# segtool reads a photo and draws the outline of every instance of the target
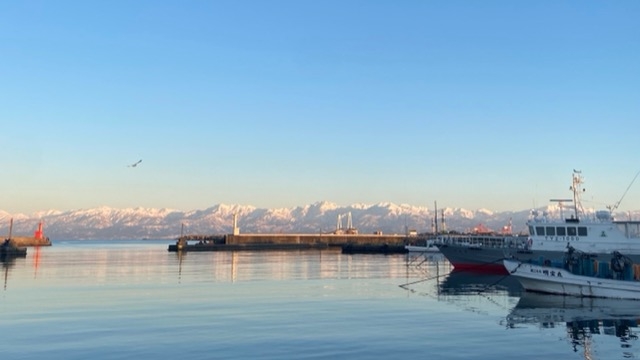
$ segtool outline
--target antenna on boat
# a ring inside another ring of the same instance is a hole
[[[583,179],[581,175],[581,171],[573,169],[573,176],[572,185],[569,189],[573,191],[573,196],[575,220],[578,221],[579,219],[579,214],[584,212],[581,202],[580,197],[580,193],[586,191],[586,189],[580,187],[583,183]]]
[[[553,202],[557,202],[560,209],[560,216],[563,220],[564,219],[563,210],[563,203],[567,202],[571,202],[574,200],[570,199],[550,199],[549,201]]]
[[[434,201],[434,209],[435,207],[434,215],[435,233],[437,236],[438,232],[438,224],[437,207],[437,201]]]
[[[613,206],[609,206],[607,207],[611,213],[617,209],[621,202],[624,198],[629,190],[636,179],[640,174],[640,170],[635,176],[625,191],[622,196]]]

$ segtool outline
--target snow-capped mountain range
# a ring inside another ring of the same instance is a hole
[[[203,210],[184,211],[168,209],[138,208],[118,209],[103,207],[66,211],[43,211],[29,215],[8,213],[0,210],[0,234],[8,235],[10,219],[14,219],[13,236],[31,236],[41,220],[44,224],[44,233],[52,240],[73,239],[171,239],[179,236],[183,228],[185,234],[227,234],[232,232],[234,213],[237,214],[238,224],[241,233],[327,233],[336,230],[340,218],[342,227],[347,228],[348,214],[351,214],[352,224],[362,234],[380,231],[386,234],[404,234],[409,228],[421,233],[433,231],[435,209],[405,204],[381,203],[373,205],[359,204],[340,206],[327,201],[299,207],[271,209],[257,208],[253,206],[219,204]],[[442,231],[442,214],[444,218],[446,230],[463,232],[470,231],[479,226],[498,232],[511,222],[513,233],[526,232],[525,223],[531,213],[530,209],[512,212],[494,212],[484,209],[472,211],[459,208],[446,208],[437,210],[438,226]],[[542,210],[553,213],[560,210],[552,205]],[[624,216],[634,215],[625,212]]]

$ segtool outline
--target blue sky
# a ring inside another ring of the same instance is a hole
[[[15,214],[51,209],[68,210],[101,206],[170,208],[184,210],[203,209],[219,203],[250,205],[268,208],[291,207],[326,200],[342,205],[385,202],[473,209],[520,210],[546,205],[550,198],[568,197],[572,169],[582,169],[586,182],[585,205],[599,207],[617,202],[640,168],[640,1],[569,1],[167,1],[13,1],[0,3],[0,122],[3,141],[0,209]],[[620,210],[640,209],[640,180],[621,202]],[[140,158],[144,161],[136,168],[126,167]]]

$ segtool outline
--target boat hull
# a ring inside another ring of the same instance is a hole
[[[459,245],[440,245],[439,249],[456,270],[460,270],[496,274],[508,274],[503,264],[503,260],[507,258],[515,258],[522,261],[551,259],[559,261],[563,258],[564,252],[534,251],[530,251],[518,250],[510,248],[494,247],[479,247]]]
[[[460,270],[488,273],[506,274],[508,273],[503,264],[503,259],[516,259],[524,262],[531,261],[535,261],[541,264],[546,260],[554,263],[562,262],[566,253],[565,251],[530,250],[528,251],[510,248],[498,247],[472,247],[453,244],[455,245],[441,245],[438,247],[440,251],[455,269]],[[601,254],[593,254],[593,258],[599,261],[611,262],[613,254]],[[640,263],[640,255],[627,255],[635,263]]]
[[[0,260],[10,259],[11,258],[26,257],[27,252],[26,248],[10,246],[0,246]]]
[[[511,275],[517,278],[525,290],[534,292],[583,297],[626,299],[640,300],[640,282],[599,278],[591,276],[577,275],[566,270],[553,267],[535,265],[514,260],[503,260],[504,266]]]

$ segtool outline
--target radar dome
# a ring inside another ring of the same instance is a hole
[[[599,210],[597,211],[596,212],[596,218],[600,220],[609,220],[611,219],[611,215],[610,211],[606,210]]]

